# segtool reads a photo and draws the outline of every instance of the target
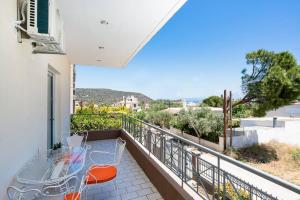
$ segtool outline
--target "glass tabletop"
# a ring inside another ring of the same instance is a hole
[[[44,152],[40,152],[36,155],[23,166],[17,175],[17,181],[21,183],[28,184],[47,184],[57,182],[64,180],[69,177],[74,175],[81,171],[84,166],[86,153],[85,149],[81,147],[75,147],[71,148],[62,148],[58,150],[51,150]]]

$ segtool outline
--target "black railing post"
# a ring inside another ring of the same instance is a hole
[[[140,123],[139,134],[139,143],[142,144],[143,130],[142,123]]]
[[[218,161],[216,162],[218,162],[217,166],[218,172],[218,179],[217,177],[218,181],[217,179],[218,183],[218,200],[220,200],[220,157],[217,157]]]
[[[164,135],[162,132],[160,135],[160,158],[161,162],[165,163],[163,162],[165,162],[164,159],[165,159],[164,156]]]

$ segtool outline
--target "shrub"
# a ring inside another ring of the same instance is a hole
[[[232,119],[232,127],[235,128],[240,127],[240,119]]]
[[[297,150],[292,151],[290,154],[293,160],[299,162],[300,162],[300,149],[295,149]]]
[[[255,145],[248,147],[239,149],[237,153],[238,155],[238,159],[241,160],[249,162],[260,163],[268,163],[272,161],[278,160],[278,156],[275,148],[262,144],[260,145]]]
[[[234,189],[230,183],[226,183],[225,187],[226,189],[226,196],[225,193],[224,188],[222,185],[220,188],[220,200],[251,200],[251,198],[248,192],[244,190],[240,189],[237,189],[239,195],[236,193]],[[218,196],[218,192],[214,192],[216,193],[214,195],[216,199]]]

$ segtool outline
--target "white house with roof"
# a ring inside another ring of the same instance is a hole
[[[133,95],[129,96],[123,96],[122,100],[114,104],[116,106],[125,106],[125,107],[136,111],[141,109],[140,102],[139,104],[139,99]]]

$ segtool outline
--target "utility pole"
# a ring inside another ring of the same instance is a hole
[[[224,126],[223,131],[224,145],[223,143],[224,147],[224,150],[226,150],[227,144],[227,133],[226,133],[228,125],[227,122],[228,122],[227,117],[228,112],[227,111],[227,92],[228,91],[224,90],[223,101],[223,112],[224,116],[223,118]]]
[[[233,143],[233,136],[232,121],[232,93],[230,90],[229,99],[229,108],[230,120],[229,118],[230,122],[230,147],[232,147]]]

